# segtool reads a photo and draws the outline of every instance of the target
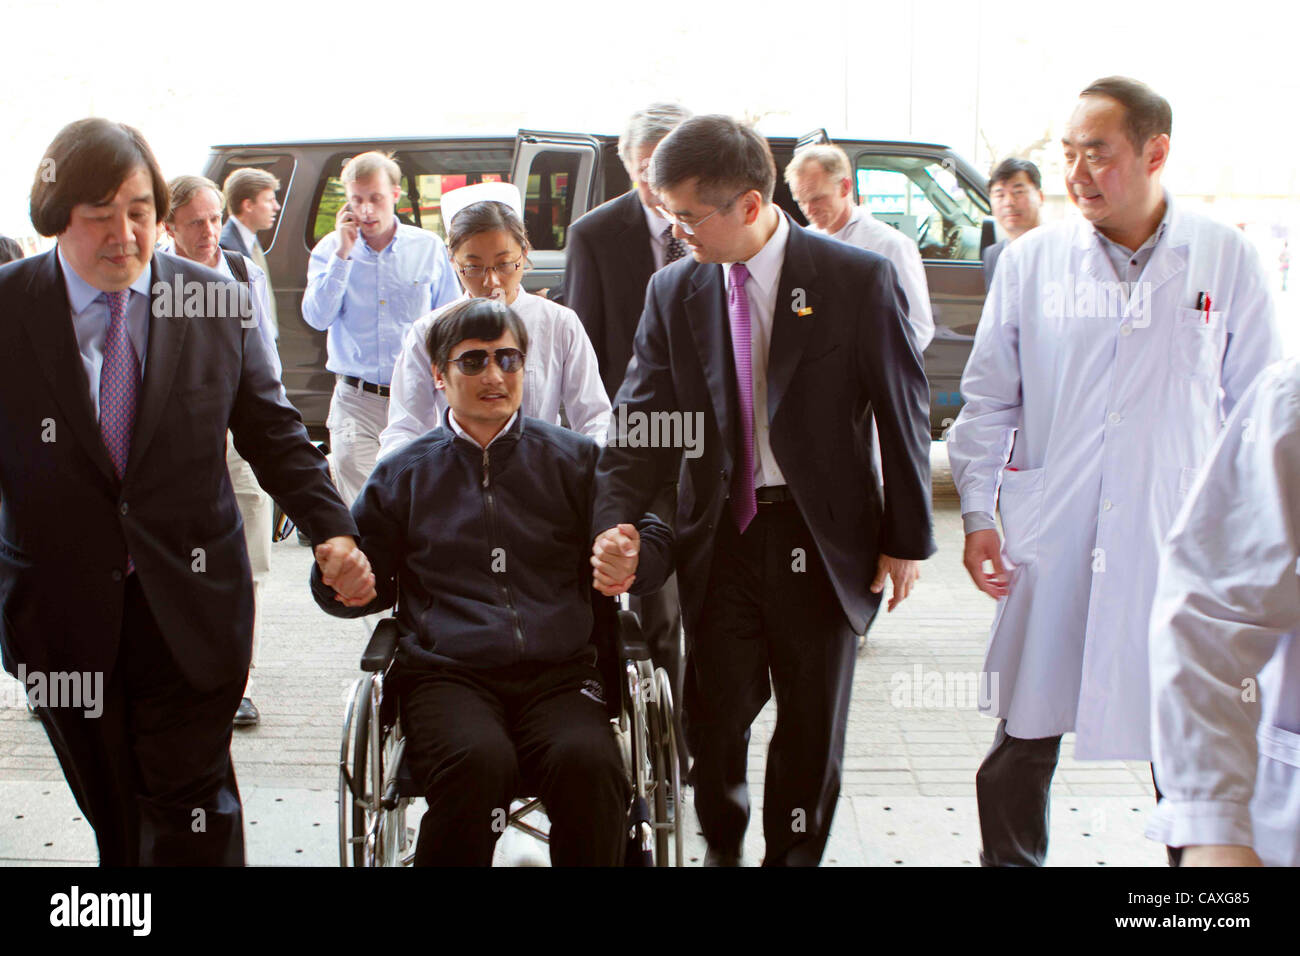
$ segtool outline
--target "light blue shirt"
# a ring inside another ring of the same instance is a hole
[[[443,241],[433,232],[399,223],[393,240],[378,254],[359,236],[347,261],[336,256],[339,240],[337,230],[324,237],[312,251],[302,306],[303,319],[313,328],[327,332],[328,370],[340,375],[354,376],[377,385],[390,385],[395,363],[401,351],[405,334],[415,319],[459,297],[461,292]]]
[[[110,312],[106,294],[88,283],[77,274],[58,247],[57,254],[64,278],[74,331],[82,361],[89,382],[91,402],[97,421],[99,417],[99,395],[104,343],[110,320]],[[126,316],[129,335],[139,360],[143,381],[150,323],[151,283],[152,268],[147,266],[129,289]]]

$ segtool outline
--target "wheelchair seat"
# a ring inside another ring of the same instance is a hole
[[[629,809],[629,837],[640,849],[628,856],[643,864],[665,866],[682,865],[684,835],[678,819],[682,788],[670,682],[663,668],[655,670],[636,615],[612,599],[593,594],[593,641],[597,649],[597,664],[605,684],[607,709],[627,768],[632,797]],[[380,621],[361,656],[362,676],[355,681],[345,711],[340,761],[339,806],[340,866],[409,866],[414,856],[413,831],[406,826],[406,812],[411,802],[425,796],[407,761],[396,695],[384,693],[403,630],[395,616]],[[526,818],[543,808],[539,798],[520,794],[521,805],[509,812],[507,824],[546,843],[548,834]]]

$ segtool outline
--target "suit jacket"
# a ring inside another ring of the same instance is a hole
[[[656,270],[644,208],[635,189],[588,212],[571,226],[566,243],[566,269],[563,290],[565,304],[576,312],[587,331],[597,356],[601,377],[612,400],[626,373],[639,318],[644,307],[647,283]]]
[[[991,288],[995,269],[999,257],[1010,240],[1003,239],[983,249],[981,254],[985,288],[986,293]]]
[[[219,244],[221,248],[236,252],[251,259],[253,250],[247,246],[240,231],[236,226],[233,215],[226,220],[219,238]]]
[[[907,325],[905,300],[891,263],[877,254],[805,231],[792,221],[775,305],[767,382],[767,413],[772,451],[816,543],[848,619],[858,633],[863,633],[881,599],[869,591],[881,551],[899,558],[924,559],[934,552],[930,508],[928,385]],[[613,435],[600,458],[593,534],[640,516],[663,483],[679,471],[675,558],[687,629],[694,628],[703,605],[718,522],[733,520],[726,506],[738,439],[736,384],[722,267],[687,258],[659,271],[651,280],[635,341],[633,362],[615,400],[615,425],[636,413],[693,412],[704,424],[699,456],[687,459],[680,448],[622,447]],[[879,430],[887,495],[883,507],[871,455],[870,418],[873,410]]]
[[[242,524],[226,468],[226,428],[262,485],[314,542],[357,529],[330,482],[325,457],[310,443],[298,412],[283,398],[260,332],[235,317],[187,316],[163,300],[179,281],[234,285],[219,272],[158,251],[151,262],[153,298],[145,365],[129,459],[120,481],[102,442],[72,324],[63,274],[55,250],[0,268],[0,462],[0,648],[7,671],[100,671],[109,675],[118,654],[128,552],[161,632],[186,678],[203,690],[234,680],[248,669],[253,621],[253,589]]]

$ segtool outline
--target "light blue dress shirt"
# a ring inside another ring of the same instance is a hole
[[[461,292],[443,241],[433,232],[399,223],[393,240],[378,254],[359,236],[348,259],[341,259],[335,254],[340,240],[336,230],[322,239],[312,252],[302,306],[303,319],[314,329],[327,330],[328,370],[340,375],[354,376],[377,385],[390,385],[394,365],[401,352],[405,334],[415,319],[459,297]]]
[[[57,254],[64,278],[73,326],[82,362],[89,381],[91,402],[97,421],[99,416],[99,394],[104,342],[110,321],[110,313],[106,294],[88,283],[75,272],[59,246]],[[152,269],[147,267],[130,287],[126,317],[129,335],[139,359],[142,379],[144,374],[149,331]]]

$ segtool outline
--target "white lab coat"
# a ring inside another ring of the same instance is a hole
[[[1006,719],[1008,735],[1034,739],[1076,730],[1079,759],[1151,759],[1147,635],[1160,544],[1226,416],[1260,370],[1281,354],[1268,281],[1254,249],[1238,231],[1176,206],[1166,193],[1170,220],[1130,299],[1118,297],[1119,282],[1094,228],[1082,218],[1036,228],[1005,248],[985,305],[961,388],[965,403],[946,442],[963,512],[1000,510],[1004,535],[1003,556],[1012,569],[1009,595],[996,608],[984,666],[999,688],[984,711]],[[1208,317],[1196,306],[1199,291],[1210,291],[1213,307]]]
[[[1176,521],[1163,552],[1151,623],[1150,657],[1156,778],[1165,797],[1149,819],[1147,835],[1171,846],[1229,844],[1253,846],[1265,864],[1300,866],[1300,574],[1300,361],[1289,360],[1266,369],[1236,409]]]
[[[521,405],[522,414],[560,425],[560,408],[564,408],[569,427],[603,444],[607,438],[611,409],[600,375],[596,355],[585,330],[573,309],[521,290],[511,307],[523,322],[529,336]],[[426,340],[431,324],[448,309],[469,299],[467,295],[416,320],[407,332],[393,372],[387,426],[380,435],[380,459],[441,424],[447,401],[435,387]]]

